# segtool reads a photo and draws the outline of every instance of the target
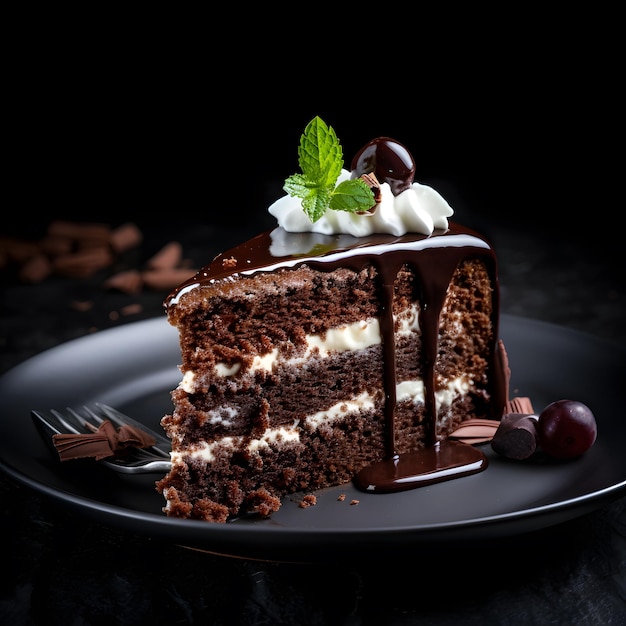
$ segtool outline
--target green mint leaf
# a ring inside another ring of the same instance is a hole
[[[313,223],[322,217],[328,208],[352,212],[366,211],[375,205],[374,194],[365,182],[360,179],[345,181],[335,187],[343,166],[343,157],[342,148],[333,128],[328,126],[322,119],[316,116],[307,125],[301,137],[298,150],[299,162],[302,173],[293,174],[285,180],[283,188],[290,196],[301,198],[303,210]]]
[[[339,210],[351,212],[367,211],[375,205],[374,195],[370,187],[361,179],[345,180],[337,186],[331,196],[330,201],[330,208],[334,210]]]
[[[342,148],[332,127],[327,126],[323,120],[316,116],[307,126],[301,138],[298,152],[299,156],[299,164],[305,176],[319,187],[334,186],[343,166],[343,159]]]
[[[302,200],[302,204],[304,211],[313,223],[317,221],[325,212],[329,206],[330,202],[330,192],[328,188],[315,188],[310,190],[310,194]]]
[[[290,196],[304,198],[309,195],[310,187],[308,186],[306,177],[301,174],[294,174],[286,179],[283,188]]]

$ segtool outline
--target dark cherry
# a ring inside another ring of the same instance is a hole
[[[373,172],[380,183],[386,182],[390,185],[392,193],[396,196],[411,186],[414,181],[415,169],[415,163],[411,154],[402,144],[388,137],[380,137],[371,141],[358,151],[352,161],[351,168],[354,178]]]
[[[588,450],[596,440],[597,434],[597,424],[593,413],[586,405],[578,401],[564,399],[548,404],[540,414],[537,423],[538,442],[542,450],[550,456],[561,459],[566,459],[578,457]]]

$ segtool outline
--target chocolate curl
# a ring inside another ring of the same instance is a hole
[[[368,186],[371,190],[374,196],[375,205],[371,207],[366,211],[359,211],[358,214],[374,214],[378,205],[382,199],[381,185],[373,171],[369,173],[366,173],[360,176],[360,179],[364,181]]]
[[[61,461],[90,457],[100,460],[112,456],[129,448],[144,448],[155,445],[156,441],[152,436],[139,429],[129,425],[124,425],[117,429],[109,420],[105,420],[101,424],[93,433],[79,434],[54,434],[52,439]]]
[[[525,414],[529,415],[534,414],[534,410],[531,401],[529,397],[515,397],[510,399],[505,406],[504,414],[512,413]]]
[[[499,421],[488,419],[476,418],[472,418],[462,423],[456,430],[449,435],[449,438],[470,444],[477,444],[489,442],[493,437],[499,426]]]

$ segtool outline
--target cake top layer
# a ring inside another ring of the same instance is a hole
[[[490,263],[495,263],[495,256],[489,242],[475,231],[464,226],[451,222],[446,230],[437,229],[429,236],[417,233],[411,233],[400,236],[377,234],[358,238],[347,235],[324,235],[317,233],[288,233],[281,227],[260,234],[218,255],[207,265],[175,289],[164,302],[166,307],[175,306],[181,296],[193,289],[261,272],[271,272],[281,269],[292,269],[304,264],[328,271],[341,267],[348,267],[359,271],[366,263],[374,263],[385,254],[385,266],[389,271],[389,280],[404,262],[414,260],[416,255],[440,249],[440,257],[444,249],[450,250],[446,256],[458,261],[458,257],[476,254],[490,258]],[[429,274],[437,273],[438,264],[430,265]],[[397,257],[397,263],[393,262],[393,257]]]

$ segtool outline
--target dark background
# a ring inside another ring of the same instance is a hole
[[[347,165],[357,150],[372,138],[387,135],[405,144],[415,157],[418,181],[434,185],[448,197],[461,220],[480,223],[494,219],[523,229],[614,238],[618,199],[611,192],[618,181],[622,96],[610,69],[614,56],[610,37],[592,52],[569,41],[537,57],[528,53],[529,39],[524,46],[502,49],[504,33],[492,48],[464,47],[448,60],[437,50],[424,57],[415,49],[402,68],[398,49],[386,63],[377,47],[368,55],[338,48],[336,61],[308,61],[286,40],[275,48],[252,47],[253,54],[242,60],[210,41],[199,56],[192,42],[177,48],[167,42],[146,41],[145,49],[128,49],[128,41],[90,40],[86,32],[78,42],[55,41],[9,69],[9,128],[6,212],[22,227],[34,228],[48,217],[165,220],[197,219],[217,223],[242,225],[280,195],[283,179],[297,170],[297,145],[306,123],[317,114],[334,128],[342,144]]]
[[[97,94],[78,100],[62,92],[50,111],[47,100],[34,107],[25,124],[18,154],[11,164],[21,188],[15,205],[82,217],[89,215],[174,217],[221,221],[246,218],[280,195],[283,179],[298,170],[297,147],[303,128],[316,114],[334,128],[343,146],[346,166],[360,147],[377,136],[389,136],[405,144],[415,157],[417,181],[435,185],[446,180],[472,208],[472,212],[534,229],[562,225],[591,233],[608,225],[614,218],[614,203],[604,204],[612,176],[606,159],[611,130],[597,113],[571,110],[574,95],[566,91],[556,93],[556,100],[525,101],[523,93],[512,102],[492,85],[479,101],[472,101],[467,92],[453,94],[440,103],[420,94],[387,110],[379,110],[374,103],[354,104],[344,102],[309,104],[283,96],[263,104],[264,110],[235,101],[206,103],[184,93],[170,108],[148,84],[144,92],[124,95],[124,102],[115,102],[112,95]]]
[[[343,17],[306,6],[309,16],[271,33],[272,7],[252,7],[233,18],[159,15],[153,6],[138,18],[128,11],[90,16],[54,7],[54,21],[40,8],[22,21],[9,22],[3,88],[4,123],[3,209],[0,233],[38,238],[55,219],[139,224],[146,238],[127,263],[138,269],[160,246],[177,239],[195,264],[205,262],[230,244],[273,224],[265,208],[280,195],[283,179],[297,170],[297,145],[306,123],[317,114],[335,128],[347,161],[367,141],[386,134],[407,145],[417,163],[416,180],[433,186],[449,200],[458,221],[474,227],[492,239],[500,264],[502,312],[551,322],[604,339],[609,351],[626,347],[626,286],[623,274],[623,116],[621,35],[611,33],[616,17],[586,8],[548,15],[519,6],[481,16],[472,4],[470,16],[448,8],[445,18],[433,19],[421,5],[411,15],[393,6]],[[400,569],[401,557],[386,564],[307,567],[248,562],[196,553],[82,519],[2,475],[0,527],[7,543],[0,613],[11,624],[275,623],[332,624],[623,624],[625,597],[626,511],[624,498],[571,522],[494,545],[435,546]],[[11,274],[0,274],[0,374],[43,351],[98,330],[162,315],[165,292],[115,293],[101,287],[111,268],[83,281],[54,276],[37,285],[23,285]],[[131,315],[110,315],[138,303],[141,312]],[[94,303],[88,312],[72,308],[75,300]],[[405,21],[411,32],[399,33]]]

